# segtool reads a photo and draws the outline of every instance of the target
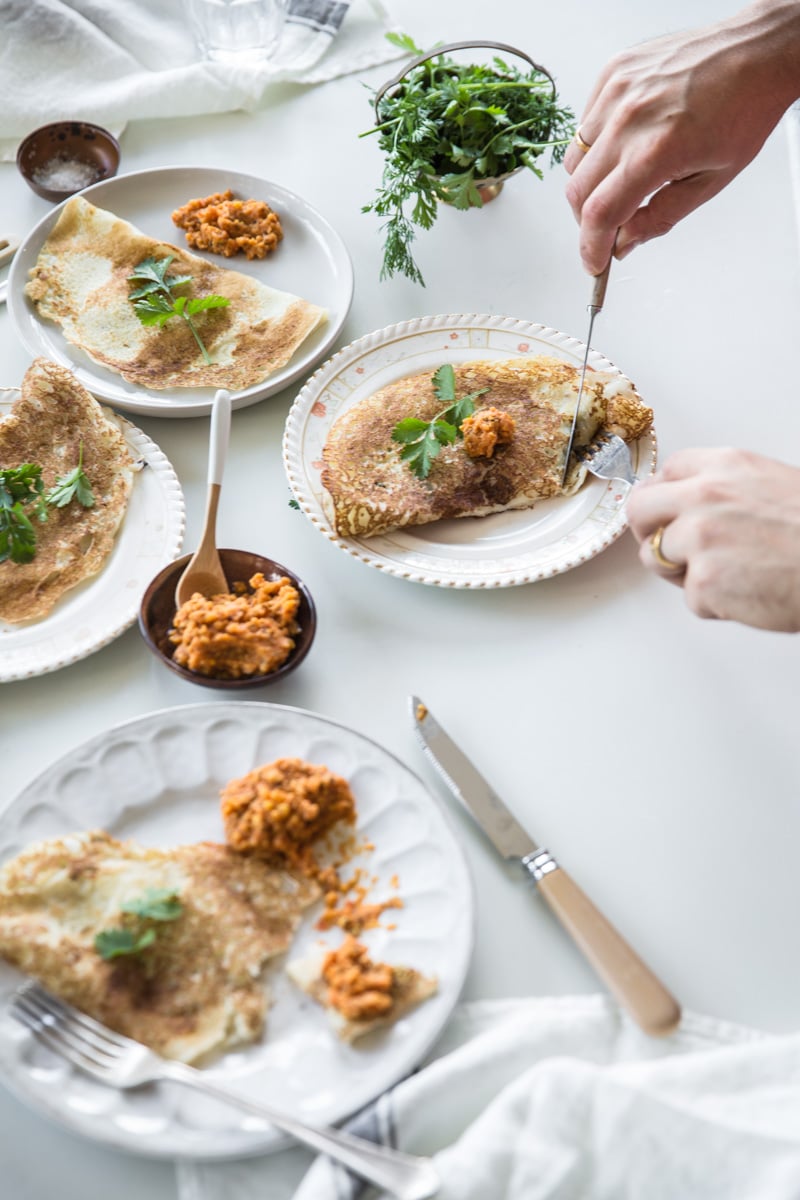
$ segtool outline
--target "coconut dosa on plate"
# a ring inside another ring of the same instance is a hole
[[[36,555],[29,563],[14,563],[9,559],[0,564],[0,619],[14,623],[45,617],[64,593],[99,571],[109,557],[127,505],[136,468],[114,414],[103,408],[67,370],[44,359],[37,359],[24,375],[19,396],[9,413],[0,422],[0,468],[9,469],[29,462],[41,466],[45,492],[77,465],[83,446],[83,467],[94,493],[94,506],[85,509],[76,499],[62,508],[48,506],[48,519],[42,523],[32,517],[37,543]]]
[[[115,839],[103,831],[89,831],[34,844],[0,868],[0,955],[44,984],[52,992],[116,1030],[142,1042],[165,1056],[191,1062],[226,1047],[254,1041],[263,1031],[268,996],[261,973],[266,961],[287,949],[305,908],[319,896],[317,884],[211,842],[161,850]],[[156,940],[140,952],[104,960],[93,942],[98,933],[127,928],[135,938],[152,929]],[[178,899],[181,913],[174,919],[154,920],[124,913],[121,906],[146,900],[155,893]]]
[[[340,536],[365,537],[448,518],[475,516],[531,506],[538,500],[576,491],[585,477],[585,469],[573,458],[562,490],[565,458],[580,382],[580,369],[562,360],[548,356],[455,363],[456,398],[487,388],[475,401],[476,413],[493,408],[513,417],[514,433],[510,443],[497,446],[491,456],[470,457],[461,439],[442,448],[425,479],[418,478],[400,457],[402,446],[391,437],[395,426],[407,417],[431,421],[444,407],[433,386],[433,371],[399,379],[346,410],[334,421],[323,450],[322,482],[332,498],[335,529]],[[652,410],[645,406],[631,384],[619,374],[588,370],[576,430],[575,449],[586,446],[603,427],[631,441],[645,433],[652,424]]]
[[[262,382],[290,360],[298,346],[327,316],[325,310],[297,296],[267,286],[251,276],[215,265],[181,248],[146,236],[131,224],[77,196],[68,201],[42,247],[24,291],[42,318],[58,323],[65,338],[85,352],[93,361],[119,374],[130,383],[154,390],[178,387],[220,387],[239,392]],[[142,325],[128,296],[135,287],[128,278],[146,258],[162,259],[169,255],[175,256],[167,276],[190,275],[192,281],[179,287],[175,294],[189,298],[220,295],[230,300],[228,307],[201,311],[192,318],[213,363],[207,364],[187,322],[174,316],[163,327]]]

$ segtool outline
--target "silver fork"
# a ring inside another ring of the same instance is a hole
[[[182,1063],[162,1058],[145,1046],[109,1029],[92,1018],[53,996],[35,981],[29,981],[16,991],[9,1002],[10,1014],[34,1033],[40,1042],[78,1068],[110,1086],[126,1089],[161,1080],[168,1080],[192,1087],[266,1120],[298,1141],[338,1161],[350,1170],[401,1200],[426,1200],[437,1192],[441,1183],[431,1160],[413,1156],[373,1143],[338,1129],[309,1126],[259,1103],[255,1103],[207,1079],[202,1072]]]
[[[586,468],[597,477],[605,479],[618,479],[632,485],[638,481],[638,477],[634,471],[629,448],[626,442],[618,435],[605,432],[600,434],[587,446],[577,451],[577,456]]]

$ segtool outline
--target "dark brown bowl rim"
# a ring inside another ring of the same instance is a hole
[[[219,689],[235,690],[267,686],[293,671],[305,658],[315,638],[317,621],[316,608],[313,598],[306,584],[292,571],[273,559],[252,551],[253,557],[270,563],[273,570],[288,577],[300,593],[307,606],[308,616],[301,626],[302,641],[291,653],[288,659],[279,667],[267,674],[236,679],[221,679],[194,672],[178,664],[157,645],[151,635],[145,615],[145,609],[158,587],[162,585],[172,572],[176,574],[190,561],[191,554],[186,554],[165,565],[149,583],[142,598],[138,613],[138,626],[141,635],[151,653],[164,665],[185,680],[203,686]],[[218,552],[222,558],[229,553],[244,553],[230,548],[218,548]]]
[[[76,126],[91,131],[104,140],[114,153],[116,160],[112,174],[98,177],[93,183],[97,183],[114,176],[119,165],[121,157],[120,141],[108,130],[92,122],[79,119],[68,119],[46,124],[36,128],[26,135],[19,144],[16,153],[16,164],[20,173],[34,192],[43,198],[61,202],[82,189],[67,191],[42,187],[34,182],[23,160],[29,148],[43,137],[62,129],[71,129]]]

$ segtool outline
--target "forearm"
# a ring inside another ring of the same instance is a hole
[[[717,32],[721,48],[734,55],[732,62],[742,70],[742,86],[751,91],[755,103],[773,102],[780,116],[800,95],[800,2],[796,0],[757,0],[750,5],[710,29]]]

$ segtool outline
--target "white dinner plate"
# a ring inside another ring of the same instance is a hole
[[[257,1044],[229,1053],[205,1069],[211,1078],[312,1123],[336,1123],[366,1104],[421,1062],[456,1003],[469,963],[473,938],[473,895],[463,853],[440,808],[420,779],[405,765],[367,737],[314,713],[267,703],[220,702],[179,707],[148,714],[96,736],[49,767],[10,804],[0,825],[0,861],[5,861],[32,842],[79,830],[100,828],[155,848],[224,838],[219,808],[219,790],[230,780],[284,755],[326,765],[349,781],[356,800],[359,830],[374,847],[351,861],[379,881],[371,888],[370,901],[395,895],[391,883],[396,875],[404,908],[392,911],[384,925],[362,935],[376,957],[438,976],[439,992],[395,1024],[352,1047],[335,1038],[324,1011],[289,982],[277,961],[267,969],[272,999],[264,1038]],[[5,1084],[30,1105],[79,1133],[126,1150],[157,1157],[222,1158],[268,1152],[286,1141],[266,1124],[194,1092],[168,1084],[123,1093],[98,1084],[44,1050],[6,1012],[7,995],[22,982],[18,971],[0,961],[0,1070]],[[336,933],[321,934],[313,928],[316,906],[306,915],[289,954],[303,954],[322,939],[338,944]]]
[[[288,416],[283,445],[284,462],[290,484],[299,505],[318,530],[342,549],[366,564],[415,582],[457,588],[503,587],[530,583],[568,570],[600,553],[626,530],[627,486],[616,481],[602,481],[590,476],[574,496],[541,501],[532,508],[436,522],[363,539],[339,536],[334,528],[332,502],[321,481],[322,450],[334,420],[342,412],[383,387],[404,376],[435,370],[444,363],[538,355],[556,356],[581,367],[586,343],[545,326],[502,316],[450,314],[415,319],[378,330],[351,343],[322,365],[300,391]],[[656,459],[656,436],[652,430],[631,447],[634,467],[640,476],[653,473]],[[608,359],[591,350],[589,367],[623,374]]]
[[[267,180],[223,168],[165,167],[121,175],[86,188],[81,193],[88,201],[130,222],[148,236],[185,247],[184,233],[171,220],[171,212],[191,199],[230,189],[240,198],[264,199],[280,216],[284,236],[276,250],[265,259],[249,261],[240,255],[230,259],[193,250],[210,262],[251,275],[266,285],[290,292],[328,310],[328,320],[305,339],[289,362],[263,382],[233,394],[233,408],[243,408],[279,391],[307,372],[328,352],[344,323],[353,294],[353,268],[343,241],[324,217],[301,197]],[[175,388],[167,391],[149,390],[130,383],[94,361],[63,337],[58,325],[42,319],[23,291],[43,244],[63,208],[61,204],[39,222],[23,241],[12,265],[7,296],[10,313],[24,346],[34,356],[43,356],[68,367],[95,396],[103,398],[122,411],[163,417],[192,417],[210,413],[215,388]]]
[[[161,568],[178,556],[182,544],[185,522],[185,508],[181,487],[171,463],[152,440],[122,416],[115,416],[133,460],[146,464],[135,474],[127,509],[110,555],[100,572],[64,594],[47,617],[29,623],[13,624],[0,620],[0,682],[22,679],[56,670],[93,653],[124,632],[136,619],[144,590]],[[0,419],[11,409],[14,389],[2,389],[0,396]]]

